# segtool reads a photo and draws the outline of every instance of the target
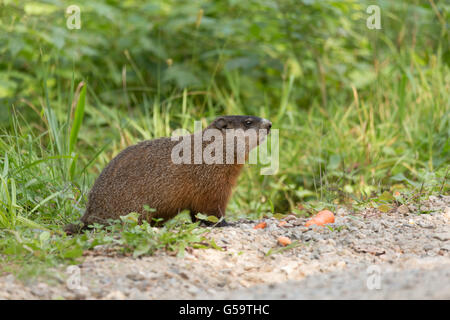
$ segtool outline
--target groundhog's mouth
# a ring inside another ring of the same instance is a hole
[[[270,121],[266,119],[264,119],[263,122],[263,129],[267,130],[267,135],[269,134],[271,129],[272,125],[271,121]]]

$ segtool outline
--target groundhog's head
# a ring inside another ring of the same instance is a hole
[[[229,116],[223,116],[216,118],[210,127],[215,128],[220,130],[233,129],[235,130],[240,129],[246,131],[250,129],[257,130],[266,130],[269,134],[272,124],[269,120],[262,118],[254,116],[236,115],[231,115]]]
[[[272,124],[269,120],[255,116],[233,115],[231,116],[222,116],[215,119],[211,125],[209,125],[205,133],[206,140],[209,141],[209,136],[214,135],[214,131],[219,131],[222,135],[223,139],[220,139],[224,147],[224,154],[232,154],[231,157],[238,163],[243,163],[248,157],[250,150],[258,146],[265,138],[269,134]]]

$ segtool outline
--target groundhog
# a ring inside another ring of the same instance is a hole
[[[80,224],[71,224],[65,227],[65,231],[70,234],[79,232],[94,223],[107,224],[109,219],[116,219],[131,212],[140,213],[140,221],[144,219],[152,223],[156,217],[166,221],[186,209],[190,211],[193,221],[198,213],[224,218],[228,202],[235,184],[250,150],[258,145],[270,131],[272,124],[269,120],[253,116],[236,116],[221,116],[216,119],[205,129],[196,133],[179,137],[177,139],[165,137],[141,142],[125,149],[112,159],[98,177],[88,195],[88,203]],[[255,131],[257,135],[256,140],[248,137]],[[219,147],[212,147],[213,142],[218,143]],[[238,142],[244,136],[244,143]],[[223,218],[222,226],[227,224]]]

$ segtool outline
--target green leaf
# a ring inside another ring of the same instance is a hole
[[[123,216],[120,216],[120,219],[125,223],[138,223],[139,217],[139,213],[133,212],[132,212],[127,215]]]
[[[47,241],[50,237],[50,233],[47,231],[45,231],[40,234],[39,239],[41,243],[41,245]]]
[[[70,259],[74,259],[79,257],[82,256],[83,252],[83,250],[81,247],[77,246],[63,253],[63,257],[66,258]]]
[[[298,241],[293,241],[292,243],[284,247],[278,248],[272,248],[267,251],[265,255],[265,256],[269,256],[273,254],[281,253],[282,252],[299,246],[303,244],[302,243]]]
[[[379,198],[378,196],[378,200],[382,201],[391,202],[395,200],[395,199],[391,193],[387,191],[385,191]]]
[[[177,257],[179,258],[183,258],[185,254],[185,249],[186,245],[183,243],[181,243],[178,247]]]
[[[406,181],[408,180],[404,175],[403,173],[399,173],[389,178],[392,180],[395,181]]]
[[[144,204],[143,207],[145,211],[150,212],[156,212],[156,209],[155,208],[151,208],[146,204]]]
[[[133,253],[133,257],[136,258],[144,254],[146,254],[148,253],[150,249],[150,245],[147,243],[142,243],[137,246]]]
[[[392,208],[392,207],[386,204],[382,204],[378,206],[378,209],[383,212],[385,213],[390,211]]]
[[[69,147],[69,154],[72,154],[75,145],[77,140],[79,131],[83,120],[85,106],[86,90],[86,84],[84,84],[82,89],[81,90],[75,111],[74,118],[70,134]]]
[[[201,220],[206,220],[204,221],[208,220],[208,216],[205,216],[207,215],[200,213],[198,213],[194,216],[198,219]]]
[[[281,213],[277,213],[273,215],[274,218],[278,220],[282,219],[288,215],[286,215]]]
[[[208,215],[207,220],[213,223],[215,223],[219,222],[219,219],[215,216],[209,216]]]
[[[331,155],[327,166],[329,170],[336,170],[341,162],[341,157],[338,155]]]
[[[306,197],[313,196],[316,194],[310,190],[304,189],[301,186],[299,189],[295,191],[296,196],[300,198],[304,198]]]
[[[217,245],[215,241],[212,239],[210,240],[210,244],[214,249],[218,250],[223,251],[223,248]]]

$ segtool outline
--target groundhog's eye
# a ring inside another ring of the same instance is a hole
[[[250,120],[246,120],[245,123],[247,126],[251,125],[252,123],[252,121]]]

